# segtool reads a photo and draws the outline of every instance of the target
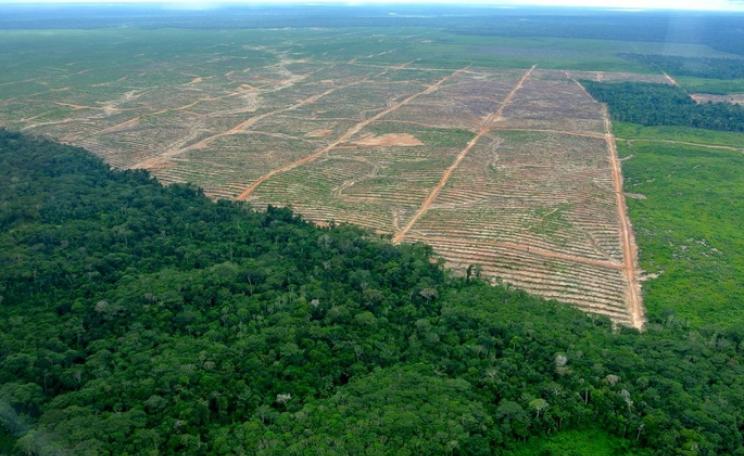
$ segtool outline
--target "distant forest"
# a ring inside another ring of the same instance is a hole
[[[677,13],[616,13],[596,12],[587,15],[585,11],[580,14],[574,15],[565,10],[560,14],[551,14],[547,11],[537,14],[517,10],[498,14],[484,14],[480,17],[467,23],[460,19],[461,23],[453,22],[452,27],[464,34],[481,35],[522,36],[568,38],[669,43],[690,43],[707,45],[715,49],[744,56],[744,31],[741,27],[744,15],[733,13],[722,15],[715,14]]]
[[[643,335],[628,329],[613,330],[608,320],[584,315],[568,306],[479,281],[476,267],[470,277],[452,277],[422,244],[393,246],[387,240],[351,226],[316,228],[286,209],[270,208],[262,213],[236,202],[212,202],[194,187],[179,185],[164,187],[143,171],[114,171],[82,149],[0,130],[0,422],[6,433],[4,447],[17,454],[146,455],[460,454],[465,455],[507,454],[530,437],[596,426],[623,438],[629,453],[646,446],[652,454],[744,455],[744,330],[692,330],[669,315],[650,323]]]
[[[660,70],[678,76],[687,76],[728,80],[744,78],[744,59],[714,58],[699,58],[663,55],[631,54],[621,54],[622,57],[645,65],[652,69]]]
[[[718,50],[744,56],[744,30],[741,26],[744,15],[736,13],[717,14],[652,12],[638,13],[590,11],[588,15],[586,9],[546,8],[517,8],[512,10],[478,7],[397,5],[344,7],[338,6],[252,7],[230,6],[204,10],[145,9],[136,5],[119,5],[99,6],[79,5],[60,9],[54,6],[11,5],[0,5],[0,28],[32,29],[40,28],[153,27],[197,28],[352,27],[433,27],[447,31],[467,35],[493,35],[513,37],[543,37],[703,44]]]
[[[668,85],[630,82],[616,83],[603,83],[592,81],[580,81],[595,99],[607,104],[614,119],[619,121],[636,123],[647,126],[682,126],[715,130],[740,132],[744,131],[744,106],[722,103],[696,103],[683,89]]]

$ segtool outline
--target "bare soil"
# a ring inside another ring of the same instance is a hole
[[[425,144],[413,135],[406,133],[391,133],[377,136],[373,135],[366,135],[359,139],[353,142],[353,144],[363,146],[373,147],[400,146],[404,147],[409,146],[420,146]]]
[[[305,137],[310,138],[322,138],[326,137],[332,133],[332,130],[328,129],[315,129],[305,134]]]

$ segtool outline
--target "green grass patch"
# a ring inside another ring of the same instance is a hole
[[[744,93],[744,79],[723,80],[719,79],[692,77],[677,77],[676,80],[680,86],[689,92],[698,93],[722,94],[739,93]]]
[[[563,203],[553,207],[543,207],[537,208],[531,211],[534,216],[539,220],[535,223],[530,225],[529,229],[534,233],[545,235],[550,237],[561,230],[570,227],[570,223],[565,217],[565,213],[571,209],[572,205],[568,203]]]
[[[624,122],[614,122],[614,131],[617,138],[621,140],[625,139],[635,141],[674,141],[736,147],[739,148],[744,148],[744,134],[735,132],[728,132],[684,127],[666,126],[645,127],[637,124]]]
[[[662,317],[673,314],[696,326],[736,327],[744,321],[744,287],[741,280],[744,275],[744,233],[741,229],[744,204],[744,154],[701,147],[674,144],[635,142],[621,142],[618,149],[622,157],[633,157],[623,163],[626,191],[644,195],[647,199],[629,199],[628,203],[639,246],[641,266],[646,272],[661,275],[644,283],[645,302],[651,317]],[[664,129],[649,129],[620,124],[618,133],[626,134],[634,127],[638,137],[662,140],[678,140],[677,134],[664,135]],[[690,129],[687,137],[706,134]],[[675,128],[675,133],[685,133]]]
[[[652,54],[669,53],[694,56],[719,54],[704,45],[542,37],[517,37],[486,35],[469,35],[447,32],[438,27],[336,27],[324,29],[290,28],[282,30],[238,29],[106,28],[83,30],[0,30],[0,84],[3,84],[0,98],[24,96],[65,86],[77,90],[126,78],[118,84],[132,88],[150,88],[154,86],[188,82],[192,74],[206,75],[227,73],[276,63],[281,54],[316,62],[345,62],[355,58],[359,64],[395,64],[408,63],[412,66],[452,69],[470,65],[489,68],[527,68],[536,63],[541,68],[608,71],[657,72],[640,63],[621,58],[621,53]],[[411,73],[405,71],[389,77],[394,80],[408,77]]]
[[[582,430],[571,430],[563,431],[547,437],[532,438],[517,450],[510,452],[507,456],[641,456],[650,455],[650,451],[634,448],[629,440],[618,437],[612,436],[599,429],[586,429]]]

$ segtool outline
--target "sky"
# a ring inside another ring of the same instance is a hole
[[[388,0],[180,0],[28,0],[0,0],[0,4],[22,4],[26,3],[41,4],[99,3],[118,4],[163,4],[187,8],[191,6],[195,7],[216,6],[223,4],[257,4],[268,5],[275,4],[280,5],[295,4],[376,5],[413,4],[420,5],[433,4],[470,5],[505,7],[528,6],[541,6],[560,7],[565,6],[620,9],[629,10],[663,9],[668,10],[729,11],[744,11],[744,0],[406,0],[402,1]]]

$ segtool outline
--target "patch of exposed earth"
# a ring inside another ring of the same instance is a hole
[[[391,134],[375,135],[366,135],[359,139],[353,142],[353,144],[362,146],[373,147],[380,146],[384,147],[397,146],[419,146],[425,144],[413,135],[406,133],[389,133]]]

